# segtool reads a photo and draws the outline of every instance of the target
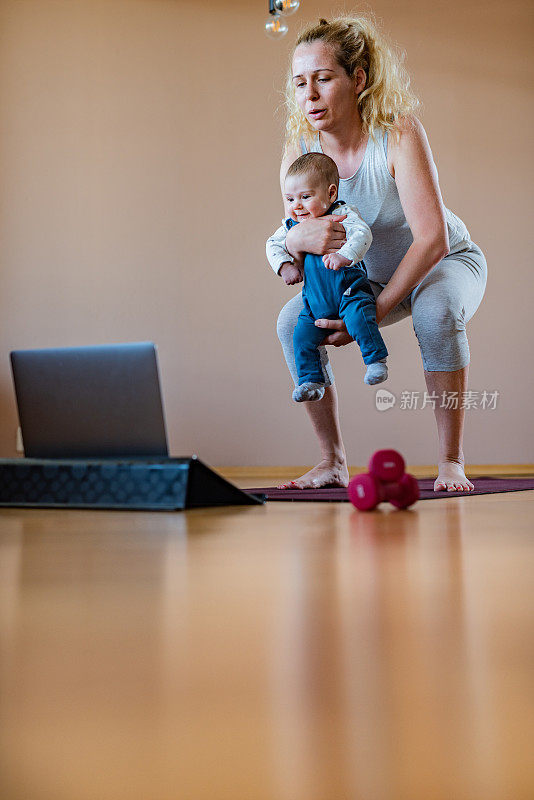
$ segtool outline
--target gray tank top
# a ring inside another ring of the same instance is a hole
[[[362,164],[352,177],[340,180],[339,199],[346,203],[357,207],[362,217],[371,229],[374,241],[364,259],[369,278],[378,283],[387,283],[391,277],[413,241],[413,237],[402,208],[396,184],[388,169],[387,162],[387,134],[378,130],[376,142],[369,136]],[[463,222],[447,208],[446,217],[449,234],[449,249],[452,254],[464,249],[471,244],[469,232]],[[318,134],[309,151],[304,138],[300,139],[302,152],[322,152]]]

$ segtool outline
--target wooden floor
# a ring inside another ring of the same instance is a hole
[[[387,505],[372,513],[359,513],[347,503],[269,503],[262,507],[232,507],[172,513],[0,510],[0,797],[5,800],[530,800],[534,797],[534,491],[419,502],[412,510],[398,511]],[[227,471],[240,485],[274,484],[285,475]]]

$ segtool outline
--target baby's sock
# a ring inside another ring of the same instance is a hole
[[[310,382],[306,382],[296,387],[292,395],[294,401],[299,402],[321,400],[324,394],[325,388],[324,384]]]
[[[366,373],[364,378],[364,382],[369,385],[372,385],[380,383],[386,380],[388,376],[388,369],[386,363],[386,357],[377,362],[368,365]]]

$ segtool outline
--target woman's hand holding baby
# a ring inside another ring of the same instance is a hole
[[[314,326],[326,329],[325,332],[330,331],[323,340],[322,345],[332,345],[336,347],[343,346],[354,341],[348,333],[345,324],[341,319],[334,320],[330,319],[317,319]],[[376,301],[376,317],[377,323],[381,322],[390,309],[384,308],[381,302],[383,296],[379,295]]]
[[[286,262],[280,267],[279,273],[287,285],[292,285],[297,283],[302,282],[303,278],[302,271],[297,265],[290,262]]]
[[[323,256],[322,260],[326,268],[331,269],[337,271],[345,267],[349,266],[352,262],[351,260],[343,256],[338,253],[331,253]]]
[[[348,333],[345,325],[343,321],[339,319],[335,320],[327,319],[317,319],[315,322],[315,327],[324,328],[326,337],[323,341],[321,345],[332,345],[337,347],[346,345],[354,341]],[[326,332],[330,330],[330,334]]]
[[[346,232],[340,221],[345,220],[347,215],[326,215],[324,216],[304,219],[300,224],[294,226],[288,231],[286,239],[286,246],[291,255],[298,257],[305,252],[320,255],[335,253],[346,243]]]

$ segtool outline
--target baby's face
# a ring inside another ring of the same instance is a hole
[[[337,196],[337,190],[335,184],[320,183],[317,179],[306,174],[287,176],[284,186],[284,192],[288,210],[292,220],[299,221],[311,217],[318,217],[324,215]]]

